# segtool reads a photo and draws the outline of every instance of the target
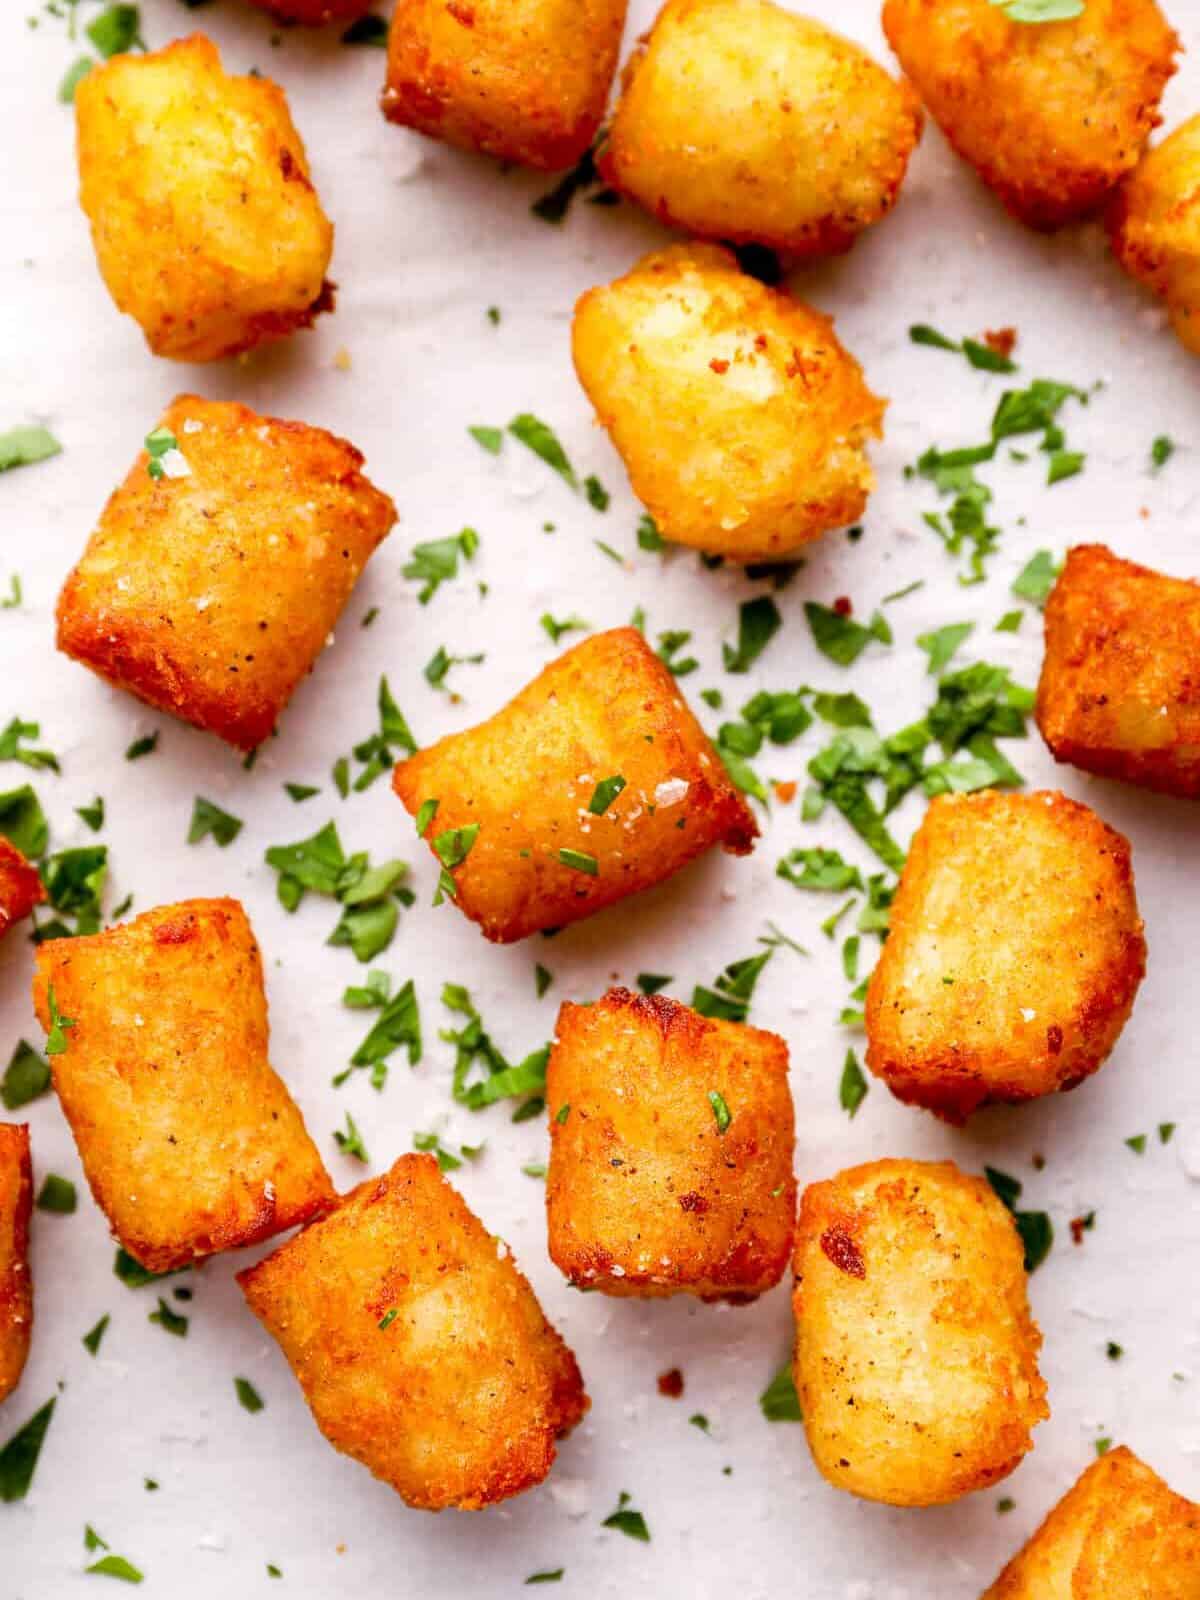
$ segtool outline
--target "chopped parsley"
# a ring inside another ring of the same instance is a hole
[[[649,514],[643,513],[639,521],[636,532],[636,538],[639,548],[650,553],[659,553],[666,549],[666,542],[659,532],[656,524]]]
[[[60,454],[63,447],[46,428],[36,425],[23,425],[9,429],[0,435],[0,472],[27,465],[35,464]]]
[[[1019,1210],[1017,1204],[1023,1189],[1021,1181],[1004,1172],[985,1165],[985,1175],[994,1192],[1012,1215],[1024,1247],[1026,1272],[1031,1274],[1045,1259],[1052,1247],[1054,1234],[1050,1217],[1046,1212]]]
[[[434,1131],[426,1133],[413,1133],[413,1146],[417,1151],[434,1154],[439,1170],[443,1173],[460,1169],[464,1159],[475,1161],[483,1153],[484,1145],[473,1146],[461,1145],[458,1154],[454,1153]]]
[[[341,1153],[364,1164],[370,1160],[360,1131],[349,1112],[345,1116],[346,1126],[345,1131],[335,1129],[333,1137]]]
[[[916,637],[916,643],[928,656],[928,672],[932,675],[939,675],[974,629],[973,621],[944,626]]]
[[[101,1575],[136,1585],[144,1582],[144,1574],[122,1555],[107,1554],[84,1570],[87,1575]],[[109,9],[126,9],[113,7]]]
[[[863,881],[859,868],[845,861],[837,850],[821,848],[795,849],[778,863],[777,875],[800,889],[842,894],[849,889],[863,889]]]
[[[1143,1155],[1146,1149],[1147,1143],[1147,1136],[1144,1134],[1140,1134],[1126,1138],[1124,1142],[1129,1149],[1139,1156]]]
[[[415,816],[415,831],[419,837],[424,837],[439,808],[440,801],[437,797],[427,799],[421,803]]]
[[[537,1584],[560,1582],[564,1576],[565,1568],[561,1567],[556,1569],[545,1569],[530,1574],[524,1581],[525,1586]]]
[[[872,640],[888,645],[892,643],[892,630],[880,612],[876,611],[867,625],[860,624],[849,615],[815,602],[805,602],[804,608],[815,645],[827,658],[844,667],[853,664]]]
[[[543,1097],[549,1045],[542,1046],[515,1064],[510,1063],[498,1049],[485,1029],[469,993],[463,986],[449,983],[443,986],[442,1003],[450,1010],[468,1018],[462,1029],[442,1029],[441,1038],[456,1046],[451,1093],[455,1102],[475,1112],[506,1098]],[[470,1082],[473,1071],[483,1073]]]
[[[782,617],[776,604],[770,596],[759,596],[739,606],[737,645],[723,644],[722,651],[724,666],[731,673],[746,673],[782,626]]]
[[[1152,465],[1155,470],[1160,470],[1171,458],[1175,452],[1176,447],[1173,440],[1169,436],[1159,435],[1153,441],[1150,452]]]
[[[36,1200],[37,1209],[51,1213],[65,1215],[74,1213],[77,1208],[77,1196],[74,1182],[52,1173],[46,1175]]]
[[[1040,24],[1072,19],[1083,15],[1085,8],[1085,0],[990,0],[991,4],[1000,8],[1011,22]]]
[[[110,1321],[110,1315],[105,1313],[97,1322],[88,1333],[82,1336],[81,1342],[93,1357],[97,1355],[102,1341]]]
[[[584,481],[584,488],[587,500],[592,507],[599,511],[607,510],[611,498],[608,492],[598,478],[594,475],[588,475]]]
[[[137,47],[146,49],[140,34],[140,17],[138,5],[115,3],[109,5],[90,23],[85,31],[89,39],[100,55],[106,59]]]
[[[187,836],[187,843],[192,846],[210,835],[219,847],[224,848],[233,842],[242,830],[243,822],[205,798],[197,796],[194,801],[192,814]]]
[[[498,455],[503,447],[504,434],[502,429],[484,425],[475,425],[469,427],[467,431],[474,440],[487,452],[494,455]]]
[[[166,1332],[176,1337],[183,1338],[187,1336],[188,1328],[188,1318],[177,1313],[162,1296],[159,1295],[157,1309],[148,1315],[148,1320],[158,1325]]]
[[[618,1530],[628,1537],[643,1542],[650,1542],[650,1534],[643,1514],[639,1511],[631,1508],[631,1496],[623,1490],[619,1496],[617,1509],[602,1521],[601,1526]]]
[[[847,1049],[839,1085],[839,1104],[852,1120],[870,1090],[853,1049]]]
[[[910,327],[909,336],[912,343],[931,347],[964,355],[970,365],[978,369],[998,373],[1010,373],[1016,370],[1016,366],[1009,356],[985,343],[968,337],[959,342],[955,341],[927,324],[917,324]]]
[[[8,1111],[17,1110],[48,1092],[51,1084],[50,1068],[43,1056],[22,1038],[15,1048],[0,1083],[0,1098]]]
[[[0,760],[14,760],[35,770],[61,771],[58,759],[50,750],[25,748],[25,741],[40,738],[40,724],[15,718],[0,733]]]
[[[16,609],[21,606],[23,598],[23,588],[20,576],[14,573],[10,579],[10,591],[7,596],[0,598],[0,609]]]
[[[152,1272],[119,1246],[115,1255],[113,1269],[114,1274],[127,1288],[136,1289],[160,1281],[177,1273],[189,1270],[186,1266],[170,1272],[160,1273]]]
[[[485,658],[483,653],[467,655],[450,655],[443,646],[439,646],[422,671],[427,681],[435,689],[445,689],[445,681],[450,669],[454,666],[464,664],[481,664]]]
[[[147,469],[148,476],[155,481],[165,477],[174,478],[188,475],[190,470],[180,450],[177,438],[168,429],[159,427],[146,436],[144,446],[148,456]]]
[[[547,612],[540,617],[540,624],[553,643],[557,644],[564,635],[571,632],[587,630],[591,625],[583,619],[575,615],[559,620]]]
[[[422,583],[418,598],[420,605],[427,605],[441,584],[457,577],[460,556],[466,560],[472,560],[479,546],[479,536],[475,529],[465,526],[458,534],[440,540],[418,543],[413,549],[410,561],[402,570],[402,577]]]
[[[294,802],[300,803],[321,793],[319,787],[310,785],[291,782],[285,782],[283,786],[285,791]]]
[[[1043,609],[1061,571],[1061,563],[1056,562],[1048,550],[1039,550],[1027,563],[1012,585],[1012,593]]]
[[[594,877],[599,876],[599,864],[596,857],[586,852],[563,846],[556,852],[557,860],[563,865],[577,872]]]
[[[601,182],[595,164],[594,147],[586,151],[577,164],[565,174],[553,188],[530,206],[531,213],[544,222],[557,225],[564,220],[575,196],[583,190],[593,188]]]
[[[102,797],[97,796],[91,804],[76,808],[76,813],[92,832],[99,832],[104,825],[105,815],[105,804]],[[3,797],[0,797],[0,806],[3,802]]]
[[[52,1397],[0,1448],[0,1502],[11,1503],[22,1500],[30,1487],[56,1402]]]
[[[790,1361],[781,1365],[759,1397],[759,1406],[763,1416],[769,1422],[801,1422],[803,1418]]]
[[[596,786],[587,808],[592,815],[600,816],[605,814],[615,800],[627,786],[625,778],[618,774],[599,781]]]
[[[669,985],[673,980],[672,976],[652,973],[639,973],[635,980],[638,988],[642,994],[648,997],[658,993]]]
[[[333,1078],[334,1086],[340,1086],[355,1068],[370,1068],[370,1079],[373,1087],[381,1091],[386,1081],[388,1057],[399,1048],[406,1048],[410,1066],[416,1066],[422,1058],[422,1036],[418,1003],[414,983],[410,978],[391,999],[380,997],[380,1015],[350,1059],[350,1067]]]
[[[679,653],[691,642],[692,634],[690,630],[669,630],[659,633],[657,654],[674,676],[678,678],[688,675],[699,668],[699,661],[694,657],[688,656],[681,659]]]
[[[395,763],[394,748],[398,748],[410,756],[416,752],[417,745],[407,721],[393,698],[386,676],[381,676],[377,694],[379,729],[354,746],[351,753],[361,768],[353,783],[354,793],[364,792]],[[342,757],[335,763],[333,777],[340,794],[345,798],[350,787],[348,758]]]
[[[572,489],[579,489],[578,479],[558,438],[549,425],[531,413],[521,413],[508,424],[507,432],[539,457],[565,480]]]
[[[475,844],[481,825],[474,823],[457,828],[448,829],[437,835],[431,842],[442,867],[434,900],[435,905],[440,904],[445,896],[455,900],[457,892],[456,882],[452,875],[453,871],[465,862]]]
[[[547,968],[538,962],[534,968],[536,994],[539,999],[543,997],[553,982],[553,976]]]
[[[264,1409],[265,1404],[255,1386],[245,1377],[236,1376],[233,1381],[237,1398],[243,1409],[252,1414],[256,1413]]]
[[[341,43],[352,46],[370,46],[386,48],[388,35],[388,24],[386,19],[378,15],[368,13],[352,22],[341,35]]]
[[[711,1107],[718,1134],[723,1136],[730,1126],[732,1119],[727,1103],[721,1093],[716,1090],[710,1090],[706,1096]]]
[[[703,1016],[742,1023],[747,1020],[752,999],[759,977],[773,954],[773,948],[768,948],[758,955],[733,962],[727,966],[714,982],[713,987],[695,986],[690,1005]]]
[[[152,733],[136,738],[127,748],[125,754],[125,759],[129,761],[137,760],[153,752],[157,749],[160,737],[160,730],[155,729]]]
[[[66,1030],[73,1029],[76,1025],[75,1019],[65,1017],[59,1013],[52,983],[47,988],[47,1005],[50,1023],[45,1051],[48,1056],[60,1055],[66,1052],[68,1045]]]

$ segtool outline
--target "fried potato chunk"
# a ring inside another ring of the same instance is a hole
[[[1189,350],[1200,355],[1200,114],[1186,121],[1144,157],[1113,198],[1108,219],[1113,249],[1122,267],[1165,301],[1175,333]]]
[[[550,1257],[574,1285],[618,1296],[658,1297],[685,1292],[705,1299],[748,1303],[780,1280],[791,1249],[795,1208],[793,1165],[794,1120],[785,1040],[770,1032],[703,1015],[663,995],[647,998],[616,987],[593,1005],[563,1004],[547,1072],[551,1149],[546,1190]]]
[[[488,1233],[428,1155],[405,1155],[382,1177],[369,1179],[341,1198],[333,1212],[237,1276],[250,1307],[276,1338],[295,1373],[321,1431],[334,1447],[357,1459],[419,1510],[479,1509],[541,1483],[555,1458],[555,1441],[576,1426],[589,1406],[575,1358],[545,1318],[530,1286],[501,1240]]]
[[[1200,584],[1167,576],[1118,557],[1101,544],[1073,547],[1047,604],[1045,618],[1046,645],[1036,708],[1038,726],[1056,759],[1094,773],[1189,798],[1200,798]]]
[[[258,415],[241,405],[181,395],[169,406],[148,442],[159,454],[140,453],[122,485],[112,494],[80,562],[69,576],[57,603],[57,647],[118,687],[247,751],[267,738],[299,682],[312,668],[368,559],[395,521],[394,504],[362,475],[363,456],[345,441],[316,427]]]
[[[743,562],[782,556],[861,516],[875,481],[865,451],[867,439],[881,437],[885,404],[868,389],[859,364],[836,339],[831,319],[740,271],[733,254],[715,245],[684,244],[650,254],[615,283],[587,291],[576,304],[572,352],[580,381],[626,465],[634,491],[645,504],[664,538]]]
[[[821,24],[764,0],[667,0],[648,37],[624,70],[621,97],[597,164],[605,180],[668,224],[711,238],[759,243],[795,256],[821,256],[847,251],[861,231],[879,221],[893,207],[923,123],[919,103],[909,86],[894,79],[859,47]]]
[[[667,878],[717,843],[734,855],[749,854],[758,831],[753,816],[666,668],[634,627],[594,634],[553,661],[499,713],[476,727],[443,739],[396,766],[392,786],[412,815],[436,803],[436,812],[423,831],[445,870],[451,868],[455,902],[491,941],[506,943],[573,922]]]
[[[814,1462],[828,1482],[861,1497],[903,1507],[942,1504],[994,1484],[1012,1472],[1032,1446],[1031,1429],[1049,1415],[1037,1362],[1042,1337],[1028,1310],[1023,1245],[1011,1216],[985,1181],[966,1176],[953,1164],[884,1159],[849,1169],[804,1191],[795,1246],[795,1381]]]
[[[981,1600],[1141,1600],[1195,1600],[1200,1593],[1200,1506],[1173,1492],[1162,1479],[1125,1447],[1118,1447],[1091,1464]]]
[[[34,906],[46,901],[46,893],[37,868],[27,860],[20,850],[6,838],[0,835],[0,937],[15,923],[29,916]]]
[[[29,1229],[32,1210],[32,1173],[28,1125],[0,1123],[0,1403],[16,1388],[28,1356],[33,1320],[32,1284],[29,1260]]]
[[[380,104],[387,119],[455,146],[547,171],[570,166],[581,158],[593,140],[605,108],[623,30],[627,0],[398,0],[391,19],[386,81]]]
[[[1035,229],[1052,229],[1093,212],[1137,160],[1150,132],[1159,122],[1158,106],[1180,44],[1155,0],[1089,0],[1076,18],[1037,25],[1010,20],[992,0],[884,0],[883,28],[903,67],[950,143],[1017,218]]]
[[[987,792],[936,797],[914,837],[890,912],[890,932],[869,984],[866,1001],[867,1063],[900,1100],[928,1108],[948,1122],[960,1123],[990,1102],[1019,1102],[1075,1087],[1106,1061],[1129,1015],[1146,966],[1143,925],[1137,909],[1129,843],[1091,810],[1057,792],[1010,794]]]
[[[303,144],[292,122],[284,92],[262,76],[226,76],[212,41],[196,34],[152,53],[119,55],[88,73],[75,92],[81,204],[89,220],[100,271],[118,309],[135,317],[154,354],[195,363],[237,354],[311,325],[317,313],[333,307],[333,287],[326,280],[334,233],[314,190]]]
[[[313,1217],[334,1197],[331,1183],[293,1099],[267,1060],[268,1022],[260,953],[241,904],[229,898],[165,905],[97,935],[50,941],[39,946],[33,990],[37,1015],[49,1034],[56,1024],[66,1048],[49,1056],[55,1088],[73,1133],[88,1181],[120,1244],[150,1271],[165,1272],[217,1252],[253,1244]]]

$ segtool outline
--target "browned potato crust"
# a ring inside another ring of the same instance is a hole
[[[572,349],[579,379],[627,467],[632,485],[665,538],[744,562],[781,556],[862,515],[874,479],[865,451],[868,439],[881,437],[885,404],[868,389],[858,362],[838,343],[831,319],[740,271],[733,254],[715,245],[682,244],[648,255],[624,278],[588,292],[576,304]]]
[[[1036,714],[1039,728],[1056,759],[1095,773],[1190,798],[1200,798],[1200,584],[1170,577],[1119,558],[1101,544],[1074,547],[1045,607],[1045,655],[1039,684]]]
[[[333,1197],[332,1185],[295,1104],[267,1059],[268,1023],[260,953],[241,904],[229,898],[165,905],[94,936],[55,940],[39,946],[33,992],[38,1018],[49,1032],[51,985],[58,1015],[71,1019],[65,1052],[50,1057],[55,1089],[71,1127],[92,1192],[123,1247],[150,1271],[164,1272],[216,1252],[258,1242],[317,1215]]]
[[[479,1509],[541,1483],[555,1458],[555,1442],[577,1424],[589,1406],[575,1358],[544,1316],[531,1288],[502,1241],[488,1233],[428,1155],[405,1155],[382,1177],[367,1180],[339,1200],[335,1211],[238,1276],[249,1305],[282,1347],[322,1432],[335,1448],[355,1457],[417,1509]]]
[[[948,140],[1018,219],[1037,229],[1052,229],[1093,212],[1137,160],[1150,132],[1159,122],[1158,106],[1180,44],[1155,0],[1091,0],[1074,19],[1036,25],[1010,20],[992,0],[884,0],[883,26],[893,50]]]
[[[1077,1086],[1107,1059],[1129,1015],[1146,966],[1143,925],[1137,909],[1129,843],[1088,808],[1055,791],[1023,795],[990,792],[936,797],[913,839],[890,914],[890,932],[869,984],[866,1003],[867,1063],[899,1099],[928,1108],[947,1121],[961,1124],[978,1108],[994,1101],[1019,1102]]]
[[[919,103],[909,86],[892,78],[861,48],[819,23],[763,0],[667,0],[648,37],[624,70],[621,98],[598,161],[603,178],[663,221],[702,236],[762,244],[798,256],[829,255],[849,249],[860,232],[885,216],[895,201],[923,124]]]
[[[1014,1470],[1032,1445],[1031,1429],[1049,1415],[1036,1357],[1043,1341],[1028,1309],[1023,1247],[1012,1218],[985,1181],[964,1175],[953,1163],[884,1160],[856,1167],[808,1188],[802,1198],[795,1250],[795,1381],[814,1462],[829,1483],[867,1499],[905,1507],[945,1503],[994,1484]]]
[[[573,165],[590,146],[603,114],[624,26],[627,0],[397,0],[389,34],[387,77],[380,104],[387,119],[456,146],[541,169],[557,169]]]
[[[552,1144],[546,1188],[550,1257],[574,1285],[620,1296],[657,1297],[686,1292],[707,1300],[750,1301],[780,1280],[791,1249],[795,1209],[794,1120],[785,1041],[771,1032],[703,1016],[666,996],[644,997],[616,987],[593,1005],[562,1005],[546,1078]],[[727,1111],[730,1119],[723,1133],[717,1116]]]
[[[507,943],[575,921],[671,876],[716,843],[738,856],[751,851],[758,829],[747,804],[728,778],[724,765],[680,694],[675,680],[635,628],[620,628],[592,636],[554,660],[502,710],[477,727],[444,738],[396,767],[392,786],[411,814],[436,799],[437,812],[425,835],[432,847],[445,832],[478,825],[479,831],[464,863],[455,870],[456,902],[490,940]],[[616,775],[626,786],[601,816],[587,810],[598,784]],[[569,863],[574,854],[595,864],[595,873]]]
[[[46,899],[46,893],[38,871],[8,839],[0,836],[0,937],[15,923],[31,914],[32,908]]]
[[[1200,1506],[1176,1494],[1126,1447],[1108,1452],[1088,1468],[981,1600],[1140,1600],[1195,1600],[1200,1593]]]
[[[33,1323],[32,1284],[29,1261],[29,1230],[32,1208],[32,1173],[28,1125],[0,1123],[0,1403],[16,1388],[27,1359]]]
[[[301,679],[311,670],[368,559],[395,521],[395,506],[362,475],[363,456],[347,442],[318,428],[258,415],[241,405],[182,395],[171,404],[157,426],[175,436],[187,475],[151,477],[144,450],[108,502],[80,562],[64,584],[57,610],[59,648],[117,686],[245,750],[265,740]]]
[[[1190,351],[1200,354],[1200,115],[1183,123],[1142,159],[1113,199],[1108,219],[1114,252],[1123,267],[1165,301],[1176,334]]]
[[[136,318],[153,353],[183,361],[206,361],[230,356],[311,325],[316,315],[333,307],[333,287],[326,279],[334,235],[312,185],[306,154],[280,87],[261,76],[226,76],[212,41],[198,34],[147,54],[119,55],[90,71],[75,93],[81,204],[89,219],[100,271],[118,308]]]

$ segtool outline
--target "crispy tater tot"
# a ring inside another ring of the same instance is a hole
[[[387,118],[450,144],[540,169],[554,170],[575,164],[590,147],[604,111],[623,30],[627,0],[407,0],[398,0],[391,20],[386,83],[380,104]]]
[[[652,253],[615,283],[588,291],[576,305],[572,352],[578,376],[627,468],[632,485],[664,538],[744,562],[781,556],[861,516],[875,480],[865,452],[868,439],[880,437],[885,402],[870,392],[858,363],[837,340],[829,318],[740,271],[732,253],[713,245],[685,244]]]
[[[382,1177],[369,1179],[341,1198],[334,1210],[238,1277],[250,1307],[279,1342],[322,1432],[333,1446],[360,1461],[419,1510],[480,1509],[541,1483],[555,1458],[555,1442],[577,1425],[589,1406],[575,1358],[550,1324],[504,1243],[486,1230],[428,1155],[405,1155]]]
[[[33,1000],[42,1026],[65,1046],[49,1056],[55,1086],[94,1195],[122,1246],[151,1272],[166,1272],[210,1254],[255,1243],[317,1215],[333,1198],[331,1183],[297,1106],[267,1060],[267,1013],[260,952],[240,903],[220,898],[165,905],[96,935],[47,941],[38,948]]]
[[[1145,942],[1136,900],[1129,843],[1087,807],[1055,792],[1012,794],[984,792],[935,798],[914,837],[890,913],[889,935],[870,981],[866,998],[867,1064],[897,1096],[958,1124],[990,1101],[1018,1102],[1075,1087],[1106,1061],[1126,1021],[1145,970]]]
[[[32,1208],[32,1173],[28,1125],[0,1123],[0,1403],[14,1390],[19,1382],[29,1351],[33,1319],[32,1283],[29,1258],[29,1230]]]
[[[796,1387],[815,1464],[830,1483],[864,1498],[900,1506],[938,1505],[994,1484],[1014,1470],[1032,1445],[1031,1429],[1049,1415],[1037,1359],[1042,1340],[1028,1307],[1022,1242],[1010,1214],[985,1181],[965,1175],[952,1163],[884,1160],[853,1168],[807,1189],[802,1198],[795,1251]]]
[[[667,0],[648,37],[625,69],[622,94],[597,162],[604,179],[665,222],[704,237],[762,244],[796,256],[829,255],[849,249],[860,232],[880,220],[894,204],[923,124],[919,104],[909,85],[896,81],[861,48],[819,23],[764,0]]]
[[[566,651],[486,723],[440,740],[397,766],[392,785],[411,815],[428,808],[422,829],[450,881],[443,884],[461,909],[492,941],[509,942],[575,921],[669,877],[717,843],[733,854],[749,854],[758,831],[751,812],[682,696],[672,675],[634,627],[599,633]]]
[[[1045,611],[1045,654],[1038,689],[1036,722],[1056,759],[1094,773],[1189,798],[1200,798],[1200,583],[1170,577],[1117,557],[1102,545],[1073,547],[1049,599]]]
[[[884,0],[883,28],[903,67],[948,140],[1018,219],[1037,229],[1052,229],[1095,211],[1122,177],[1137,161],[1149,133],[1159,122],[1158,106],[1180,44],[1155,0],[1089,0],[1076,17],[1048,23],[1011,20],[994,0]]]
[[[1189,350],[1200,355],[1200,114],[1189,119],[1146,154],[1115,195],[1109,211],[1109,226],[1114,252],[1123,268],[1165,301],[1174,331]]]
[[[744,1303],[778,1283],[790,1254],[795,1208],[792,1156],[794,1125],[786,1043],[774,1033],[701,1014],[661,994],[648,998],[617,987],[591,1005],[563,1004],[547,1072],[546,1102],[550,1115],[551,1151],[547,1182],[549,1255],[573,1284],[615,1295],[651,1297],[683,1293]]]
[[[29,916],[35,906],[46,901],[46,892],[37,868],[27,860],[20,850],[6,838],[0,835],[0,937],[15,923]]]
[[[1090,1600],[1195,1600],[1200,1593],[1200,1506],[1173,1492],[1162,1479],[1125,1447],[1118,1447],[1093,1462],[980,1600]]]
[[[182,361],[208,361],[236,354],[306,327],[334,302],[326,276],[334,233],[314,190],[303,144],[292,122],[282,88],[260,76],[227,76],[212,41],[195,34],[152,53],[118,55],[86,74],[75,91],[81,204],[89,220],[100,270],[118,309],[135,317],[153,353]]]

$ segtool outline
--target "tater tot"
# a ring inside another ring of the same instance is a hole
[[[48,1034],[56,1024],[65,1048],[49,1055],[55,1088],[73,1133],[91,1190],[123,1247],[150,1271],[165,1272],[216,1252],[262,1241],[317,1214],[334,1197],[330,1181],[296,1105],[267,1058],[268,1023],[260,952],[240,903],[216,898],[160,907],[97,935],[50,941],[38,947],[33,1003]]]
[[[1159,122],[1158,106],[1180,44],[1155,0],[1090,0],[1073,19],[1044,23],[1011,20],[993,0],[884,0],[883,28],[903,67],[953,148],[973,167],[1015,217],[1036,229],[1052,229],[1093,212],[1137,160],[1150,132]]]
[[[1109,214],[1110,235],[1117,259],[1129,274],[1147,286],[1165,302],[1176,334],[1189,350],[1200,355],[1200,114],[1187,121],[1145,155],[1114,197]]]
[[[795,1382],[814,1463],[829,1483],[867,1499],[899,1506],[939,1505],[994,1484],[1012,1472],[1032,1446],[1031,1429],[1049,1415],[1037,1359],[1042,1340],[1028,1308],[1023,1246],[1011,1216],[985,1181],[964,1175],[953,1163],[883,1160],[852,1168],[804,1191],[795,1247]]]
[[[861,516],[875,481],[865,452],[868,439],[881,437],[885,404],[868,389],[858,362],[839,344],[829,318],[740,271],[732,254],[718,246],[686,243],[653,253],[613,284],[588,291],[576,305],[572,352],[579,379],[629,471],[631,483],[664,538],[743,562],[779,557]]]
[[[32,1208],[32,1173],[28,1125],[0,1123],[0,1403],[14,1390],[19,1382],[29,1351],[33,1318],[32,1284],[29,1260],[29,1231]]]
[[[885,216],[896,199],[923,122],[914,91],[885,72],[864,50],[819,23],[764,0],[667,0],[648,37],[624,71],[622,94],[597,163],[605,180],[665,222],[702,236],[739,242],[757,242],[795,256],[829,255],[849,249],[859,233]]]
[[[579,160],[592,142],[605,108],[623,30],[627,0],[397,0],[390,28],[386,84],[380,101],[385,117],[455,146],[545,170],[567,167]]]
[[[1036,708],[1038,726],[1056,759],[1091,772],[1189,798],[1200,798],[1200,584],[1167,576],[1118,557],[1102,545],[1072,548],[1045,610],[1045,651]]]
[[[367,560],[395,522],[395,506],[361,472],[363,457],[353,446],[320,428],[258,415],[243,406],[182,395],[171,404],[148,440],[160,455],[141,454],[109,501],[78,565],[66,581],[58,602],[58,647],[116,686],[247,751],[267,738],[297,685],[315,663]]]
[[[489,1233],[427,1155],[405,1155],[382,1177],[369,1179],[340,1199],[334,1211],[237,1276],[251,1309],[279,1342],[322,1432],[335,1448],[357,1459],[419,1510],[480,1509],[542,1482],[555,1458],[555,1442],[577,1424],[589,1406],[575,1358],[548,1321],[504,1243]]]
[[[795,1206],[793,1163],[794,1120],[786,1043],[773,1033],[725,1020],[710,1019],[662,994],[647,998],[616,987],[592,1005],[563,1004],[548,1066],[546,1096],[552,1142],[546,1190],[550,1257],[574,1285],[620,1296],[655,1297],[687,1292],[706,1300],[750,1301],[780,1280],[791,1252]]]
[[[46,893],[37,869],[9,839],[0,836],[0,937],[15,923],[30,915],[34,906],[45,902]]]
[[[1173,1492],[1162,1479],[1125,1447],[1118,1447],[1092,1463],[981,1600],[1077,1600],[1195,1600],[1200,1593],[1200,1506]]]
[[[593,636],[563,653],[496,715],[474,728],[447,737],[397,765],[392,785],[410,813],[437,807],[423,834],[453,880],[443,885],[489,940],[506,943],[575,921],[669,877],[716,843],[735,855],[749,854],[757,834],[755,820],[715,750],[685,703],[671,674],[635,628],[620,628]]]
[[[216,360],[311,326],[316,314],[333,307],[333,286],[326,280],[334,233],[314,190],[303,144],[292,122],[283,90],[262,76],[226,76],[214,44],[198,34],[148,54],[121,54],[86,74],[75,93],[81,203],[90,223],[100,271],[118,309],[134,317],[156,355],[189,362]]]
[[[931,1110],[948,1122],[962,1123],[981,1106],[994,1102],[1020,1102],[1077,1086],[1104,1063],[1123,1029],[1145,970],[1145,949],[1128,841],[1086,807],[1057,792],[1010,794],[987,792],[936,797],[914,837],[890,912],[890,932],[869,984],[866,1001],[867,1063],[899,1099]]]

